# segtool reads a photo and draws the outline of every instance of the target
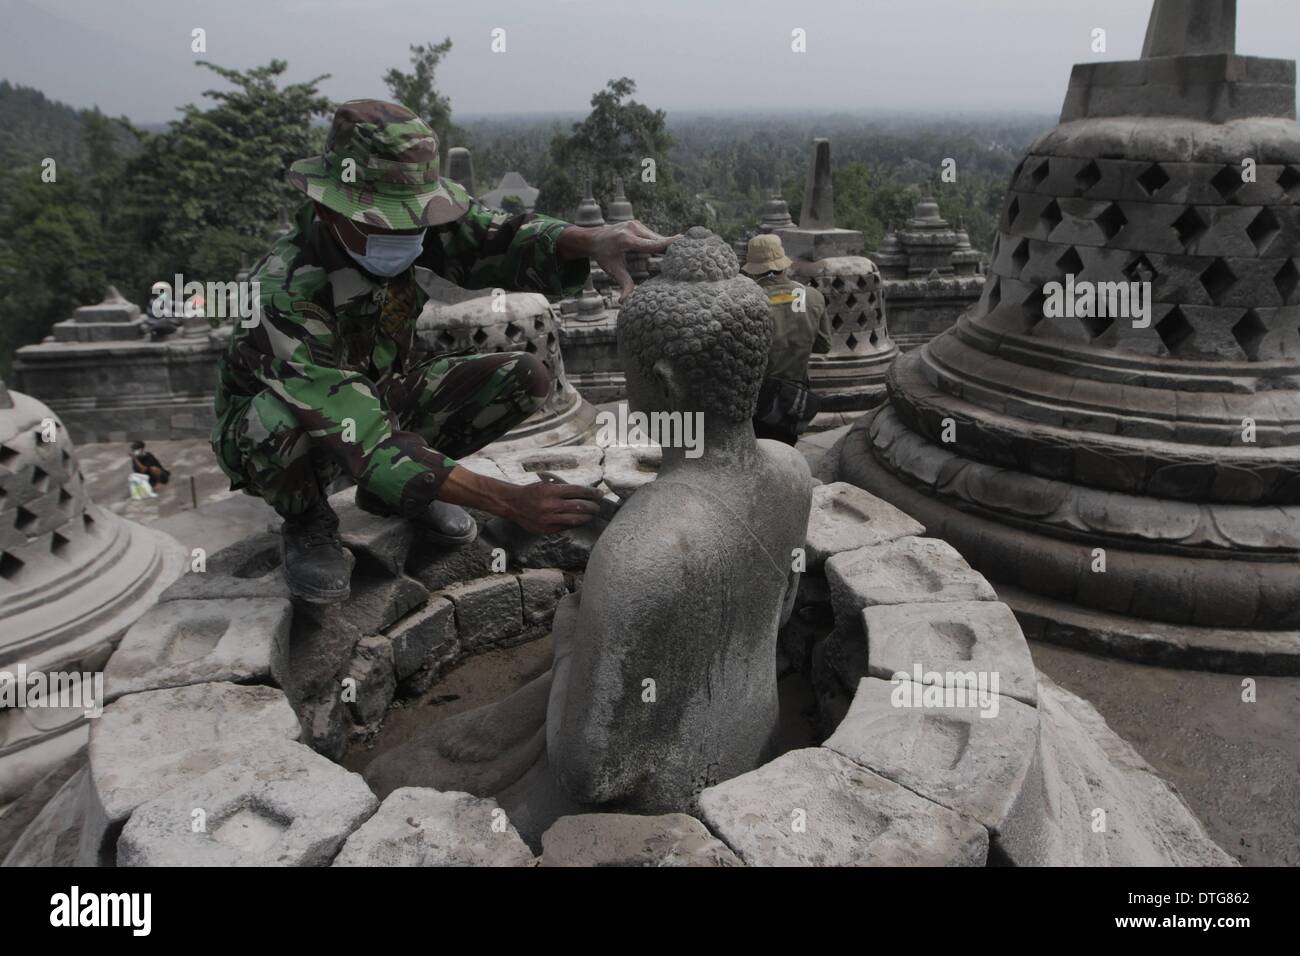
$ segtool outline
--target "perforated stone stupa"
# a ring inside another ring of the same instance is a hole
[[[47,406],[24,394],[9,392],[0,381],[0,622],[0,671],[17,676],[21,664],[27,672],[88,672],[101,669],[118,637],[154,603],[159,593],[181,573],[183,553],[174,540],[96,507],[86,494],[75,451],[63,424]],[[0,806],[10,801],[86,742],[87,726],[82,707],[0,709]]]
[[[832,330],[832,348],[828,354],[811,356],[808,377],[823,406],[814,428],[838,425],[843,414],[872,408],[884,400],[886,372],[899,351],[888,333],[880,274],[875,264],[863,255],[863,233],[834,226],[830,141],[821,137],[812,143],[808,177],[799,226],[778,228],[781,201],[764,208],[770,231],[779,235],[788,256],[795,260],[789,273],[817,288],[825,297]]]
[[[502,293],[499,303],[496,297],[475,292],[473,296],[450,302],[430,299],[417,321],[417,334],[431,351],[442,352],[470,349],[480,352],[524,351],[539,357],[552,375],[552,392],[541,408],[494,445],[499,448],[513,450],[580,443],[595,430],[595,409],[569,382],[561,352],[559,317],[544,295],[536,293]]]
[[[1294,62],[1236,55],[1234,2],[1156,0],[1141,61],[1075,66],[1060,124],[1035,141],[1012,177],[982,299],[954,328],[898,362],[890,378],[890,405],[859,424],[842,447],[840,476],[899,504],[991,578],[1031,635],[1149,661],[1300,674],[1300,176],[1300,128],[1295,121]],[[1150,315],[1057,315],[1048,307],[1048,283],[1151,283]]]

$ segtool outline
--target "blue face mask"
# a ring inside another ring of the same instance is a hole
[[[384,234],[371,234],[366,237],[366,252],[362,254],[354,253],[344,245],[351,257],[366,270],[375,275],[390,277],[401,273],[414,263],[423,250],[423,242],[427,230],[422,229],[419,233],[406,235]]]

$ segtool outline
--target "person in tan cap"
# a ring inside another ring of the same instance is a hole
[[[774,439],[792,445],[817,412],[817,397],[810,391],[807,372],[810,355],[828,353],[831,348],[831,332],[824,298],[817,289],[793,281],[786,273],[792,262],[785,254],[780,237],[774,234],[761,234],[750,239],[742,271],[757,282],[768,298],[772,329],[771,342],[764,381],[753,421],[756,437]]]

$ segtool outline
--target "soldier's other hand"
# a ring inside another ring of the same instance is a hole
[[[663,253],[677,237],[664,237],[635,219],[628,222],[598,227],[582,227],[572,226],[564,230],[560,238],[559,251],[563,258],[576,258],[582,256],[592,259],[597,265],[618,282],[623,299],[633,291],[634,284],[626,266],[626,255],[657,255]]]
[[[550,534],[589,523],[600,511],[598,503],[603,495],[594,488],[551,481],[540,481],[531,485],[516,486],[513,496],[510,518],[513,522],[528,531],[537,534]]]

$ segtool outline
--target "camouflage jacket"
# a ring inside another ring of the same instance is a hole
[[[336,456],[358,483],[397,509],[412,478],[424,486],[455,465],[413,432],[405,432],[378,396],[385,377],[400,375],[426,357],[415,337],[416,319],[430,295],[426,287],[434,274],[465,288],[539,292],[552,296],[573,295],[584,285],[589,267],[585,258],[561,263],[555,249],[565,222],[536,214],[510,215],[479,203],[453,183],[447,185],[470,205],[465,216],[427,230],[423,253],[412,267],[392,279],[378,279],[359,269],[315,215],[311,201],[299,208],[292,231],[277,242],[250,277],[258,283],[259,315],[246,324],[236,319],[232,339],[219,364],[213,446],[234,488],[243,487],[241,460],[230,428],[257,394],[267,388],[286,404],[314,440]]]
[[[772,333],[766,377],[806,383],[809,358],[812,353],[825,353],[831,350],[831,331],[824,298],[817,289],[772,274],[756,280],[768,298],[772,323]],[[803,309],[797,311],[800,290],[804,290]]]

